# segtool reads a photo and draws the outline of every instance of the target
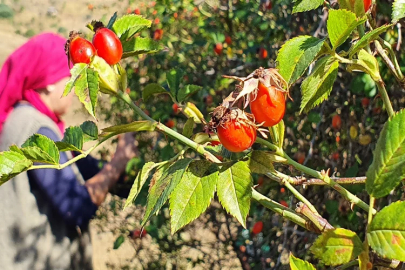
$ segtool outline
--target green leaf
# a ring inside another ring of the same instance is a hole
[[[119,78],[111,66],[102,58],[96,55],[90,63],[90,68],[94,69],[98,75],[99,90],[103,93],[108,94],[115,94],[120,88],[120,83]],[[121,89],[124,90],[126,89]]]
[[[284,137],[285,129],[285,125],[283,120],[281,120],[278,124],[274,126],[269,128],[269,131],[272,142],[281,148],[283,147]]]
[[[54,164],[59,164],[59,151],[55,144],[52,140],[45,136],[40,134],[34,134],[26,140],[22,146],[21,150],[27,158],[35,162]]]
[[[315,9],[322,5],[324,1],[322,0],[293,0],[294,4],[293,11],[291,12],[295,13],[299,12],[303,12]]]
[[[314,255],[326,265],[334,266],[344,264],[352,260],[356,259],[358,255],[362,252],[363,248],[362,242],[355,232],[346,229],[340,228],[328,230],[318,237],[314,243],[310,250]]]
[[[186,100],[189,97],[198,91],[202,89],[202,87],[201,86],[193,85],[190,84],[183,87],[178,91],[177,96],[177,100],[178,102],[182,102]]]
[[[149,38],[135,37],[137,38],[132,38],[127,41],[123,41],[122,43],[123,47],[123,54],[122,58],[139,55],[139,54],[143,54],[154,53],[160,51],[162,48],[160,44],[154,40]]]
[[[214,196],[215,191],[218,178],[218,172],[216,166],[209,162],[204,160],[192,162],[184,174],[180,182],[174,190],[170,198],[171,222],[171,233],[173,234],[181,228],[197,218],[206,210]]]
[[[386,207],[376,214],[371,223],[368,229],[367,238],[369,244],[375,252],[384,258],[393,259],[404,261],[405,255],[405,201],[397,201]]]
[[[308,36],[300,36],[290,40],[285,43],[279,51],[277,58],[277,67],[280,73],[283,77],[290,85],[297,81],[304,73],[309,66],[315,59],[318,54],[321,50],[325,40],[321,40],[317,38]]]
[[[124,210],[128,207],[134,203],[138,195],[146,181],[149,177],[151,171],[159,165],[153,162],[148,162],[143,166],[142,170],[140,170],[133,184],[127,199],[124,206]]]
[[[379,70],[379,65],[377,59],[372,55],[362,48],[358,53],[358,59],[356,63],[348,65],[346,69],[350,72],[355,71],[362,71],[370,75],[374,81],[378,81],[382,79],[381,78]]]
[[[301,85],[302,99],[301,104],[301,108],[300,112],[305,111],[307,112],[311,109],[323,102],[331,94],[332,88],[337,76],[339,63],[336,59],[330,56],[325,56],[317,62],[313,72],[310,76],[305,79]]]
[[[113,25],[117,19],[117,12],[114,12],[113,16],[111,17],[106,27],[106,28],[111,29],[112,29]]]
[[[83,136],[84,142],[96,140],[98,139],[98,128],[96,124],[94,122],[90,121],[84,121],[80,126],[83,132]]]
[[[249,164],[249,168],[252,173],[262,174],[264,175],[268,173],[271,173],[275,171],[273,165],[274,162],[278,162],[285,161],[287,160],[277,156],[273,153],[265,151],[257,150],[255,150],[250,153]]]
[[[166,73],[166,79],[169,86],[170,91],[173,98],[175,98],[178,102],[177,97],[178,96],[177,93],[178,93],[181,80],[183,78],[184,74],[184,73],[182,70],[178,69],[173,69]]]
[[[194,127],[194,123],[195,123],[193,118],[188,118],[183,128],[183,135],[188,138],[190,138],[193,134]]]
[[[30,167],[33,165],[32,161],[28,159],[23,155],[17,152],[13,151],[7,151],[3,152],[0,152],[0,185],[4,184],[6,182],[20,173],[25,171]]]
[[[166,170],[165,170],[160,178],[156,180],[156,183],[150,188],[145,215],[141,224],[143,227],[153,214],[156,214],[167,200],[170,195],[179,183],[192,160],[193,159],[186,158],[177,161]]]
[[[148,121],[144,120],[146,121],[136,121],[128,124],[111,126],[106,128],[101,131],[105,132],[118,133],[122,133],[140,131],[154,131],[157,125],[157,122]]]
[[[71,76],[68,82],[66,83],[64,91],[63,96],[67,96],[71,91],[75,85],[76,81],[80,78],[82,73],[87,69],[88,65],[83,63],[77,63],[79,64],[75,64],[71,70],[70,69]]]
[[[60,151],[77,151],[82,152],[83,144],[84,141],[83,136],[83,132],[81,128],[79,127],[74,127],[74,126],[66,129],[62,141],[56,142],[55,143],[59,150]]]
[[[121,17],[115,21],[112,27],[112,29],[117,35],[121,40],[123,43],[127,39],[131,37],[135,34],[142,30],[150,27],[151,25],[151,21],[146,19],[139,15],[131,14],[129,15],[125,15]]]
[[[120,235],[115,241],[113,247],[113,249],[118,249],[124,242],[125,241],[125,237],[122,235]]]
[[[364,0],[338,0],[338,4],[339,3],[341,9],[346,9],[355,13],[358,18],[363,17],[365,14]]]
[[[95,118],[95,110],[97,103],[99,85],[98,84],[98,75],[96,71],[90,68],[86,68],[88,69],[83,69],[83,71],[78,78],[75,83],[75,93],[88,112]]]
[[[225,165],[220,171],[219,178],[217,184],[217,192],[218,198],[224,208],[242,224],[242,226],[246,228],[246,218],[250,208],[252,180],[249,167],[247,163],[242,161],[240,161],[232,165]]]
[[[374,159],[367,172],[366,187],[367,192],[373,197],[380,198],[389,194],[405,177],[405,109],[403,109],[398,113],[396,114],[387,121],[384,126],[376,145],[376,148],[373,154]]]
[[[378,28],[374,29],[363,36],[360,40],[355,43],[349,51],[349,56],[351,57],[359,51],[365,47],[372,41],[378,38],[380,34],[385,33],[391,26],[392,28],[392,24],[387,24],[389,25],[384,25]]]
[[[327,27],[329,35],[330,40],[334,50],[339,46],[345,42],[355,28],[366,21],[366,17],[360,18],[362,19],[357,19],[356,15],[353,12],[343,9],[336,10],[332,9],[329,12],[329,17],[327,23]]]
[[[164,93],[167,94],[169,94],[170,93],[163,88],[163,87],[156,83],[151,83],[147,85],[142,92],[142,96],[145,103],[151,96]]]
[[[291,270],[316,270],[314,266],[310,263],[306,261],[304,261],[298,258],[294,257],[292,253],[290,255],[290,266]]]
[[[393,2],[392,15],[392,21],[393,23],[397,23],[397,21],[405,17],[405,0],[396,0]]]

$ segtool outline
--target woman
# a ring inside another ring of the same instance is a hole
[[[89,243],[88,223],[98,207],[104,200],[110,187],[114,185],[124,171],[127,162],[136,155],[133,134],[127,134],[119,138],[116,152],[112,160],[99,171],[96,160],[87,158],[61,170],[48,169],[34,170],[19,175],[0,187],[0,248],[0,268],[5,270],[32,269],[92,269],[91,254],[91,247]],[[65,39],[54,34],[48,33],[36,36],[15,51],[6,61],[0,73],[0,151],[6,151],[11,144],[21,145],[33,133],[40,133],[56,141],[63,137],[64,125],[60,118],[70,107],[72,95],[61,98],[65,85],[70,75],[67,58],[64,52]],[[70,152],[60,152],[62,164],[72,157]]]

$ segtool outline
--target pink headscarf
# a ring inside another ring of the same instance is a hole
[[[63,134],[64,130],[64,123],[60,118],[43,103],[35,89],[39,89],[55,83],[64,78],[70,76],[67,58],[64,51],[65,39],[53,33],[44,33],[34,37],[24,44],[8,57],[1,70],[0,75],[0,134],[7,117],[12,110],[14,105],[21,100],[26,100],[39,111],[49,117],[56,123]]]

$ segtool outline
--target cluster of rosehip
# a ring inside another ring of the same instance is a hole
[[[276,69],[267,69],[259,68],[247,77],[243,78],[232,76],[223,76],[240,81],[236,91],[232,92],[212,113],[212,118],[207,127],[209,131],[216,132],[221,143],[226,149],[232,152],[241,152],[246,150],[252,146],[256,139],[257,135],[257,131],[263,131],[262,127],[271,127],[278,124],[282,119],[285,113],[286,103],[286,96],[289,90],[285,90],[288,85]],[[244,105],[243,108],[250,106],[251,113],[248,113],[236,106],[239,100],[243,100]]]
[[[82,37],[79,32],[70,32],[69,38],[66,43],[65,50],[70,62],[74,64],[78,63],[82,63],[89,64],[92,58],[97,55],[105,60],[109,65],[113,65],[118,63],[121,59],[123,52],[123,48],[120,40],[116,34],[111,30],[103,26],[102,22],[94,22],[94,31],[95,33],[91,42]]]

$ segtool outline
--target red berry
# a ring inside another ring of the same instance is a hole
[[[159,24],[160,20],[159,18],[156,18],[154,21],[155,24]]]
[[[162,29],[156,29],[154,32],[154,40],[160,40],[162,39],[163,31]]]
[[[178,113],[179,106],[175,103],[172,105],[173,112],[176,114]]]
[[[363,0],[364,5],[364,9],[366,13],[370,8],[372,3],[372,0]]]
[[[298,163],[303,164],[305,161],[306,156],[305,153],[301,152],[298,152],[295,154],[295,158]]]
[[[113,65],[120,61],[123,53],[123,48],[121,42],[116,34],[111,30],[107,28],[103,27],[99,27],[96,31],[93,39],[93,43],[98,55],[104,59],[108,64]]]
[[[269,88],[259,82],[257,94],[252,93],[250,96],[251,99],[250,104],[250,108],[255,118],[256,123],[261,124],[262,122],[264,127],[270,127],[275,125],[279,123],[282,119],[284,117],[286,106],[285,96],[283,92],[272,86]]]
[[[281,188],[280,191],[281,193],[285,193],[285,188]]]
[[[266,49],[262,48],[260,48],[259,51],[259,57],[262,59],[266,59],[268,57],[268,53]]]
[[[332,154],[332,159],[336,160],[337,162],[340,158],[340,156],[339,152],[336,152]]]
[[[176,11],[173,15],[173,16],[176,20],[178,17],[178,13]]]
[[[246,150],[252,146],[256,139],[257,135],[256,131],[256,127],[252,126],[247,123],[240,121],[236,119],[232,119],[223,123],[217,127],[217,134],[220,141],[226,149],[232,152],[242,152]]]
[[[253,234],[257,234],[261,232],[263,228],[263,222],[261,221],[259,221],[255,223],[253,227],[252,232]]]
[[[225,38],[225,42],[229,45],[231,45],[232,41],[231,37],[230,36],[226,36]]]
[[[336,115],[333,116],[332,121],[332,127],[337,130],[339,130],[340,129],[342,125],[342,121],[340,116],[336,114]]]
[[[166,124],[165,125],[170,128],[172,128],[176,125],[175,124],[174,120],[170,119],[166,122]]]
[[[140,10],[141,9],[137,8],[134,10],[134,14],[139,15],[141,14]]]
[[[288,207],[288,203],[286,201],[282,200],[280,200],[280,204],[286,207]]]
[[[369,99],[365,97],[366,98],[362,98],[361,103],[363,107],[368,107],[370,102],[370,100]]]
[[[90,63],[91,59],[95,54],[96,56],[96,50],[92,43],[85,39],[81,37],[78,33],[73,33],[72,31],[70,39],[69,39],[66,44],[66,51],[69,57],[71,62],[74,64],[79,63],[83,63],[87,64]]]
[[[222,52],[223,47],[222,43],[217,43],[214,48],[214,52],[218,55],[220,55]]]

